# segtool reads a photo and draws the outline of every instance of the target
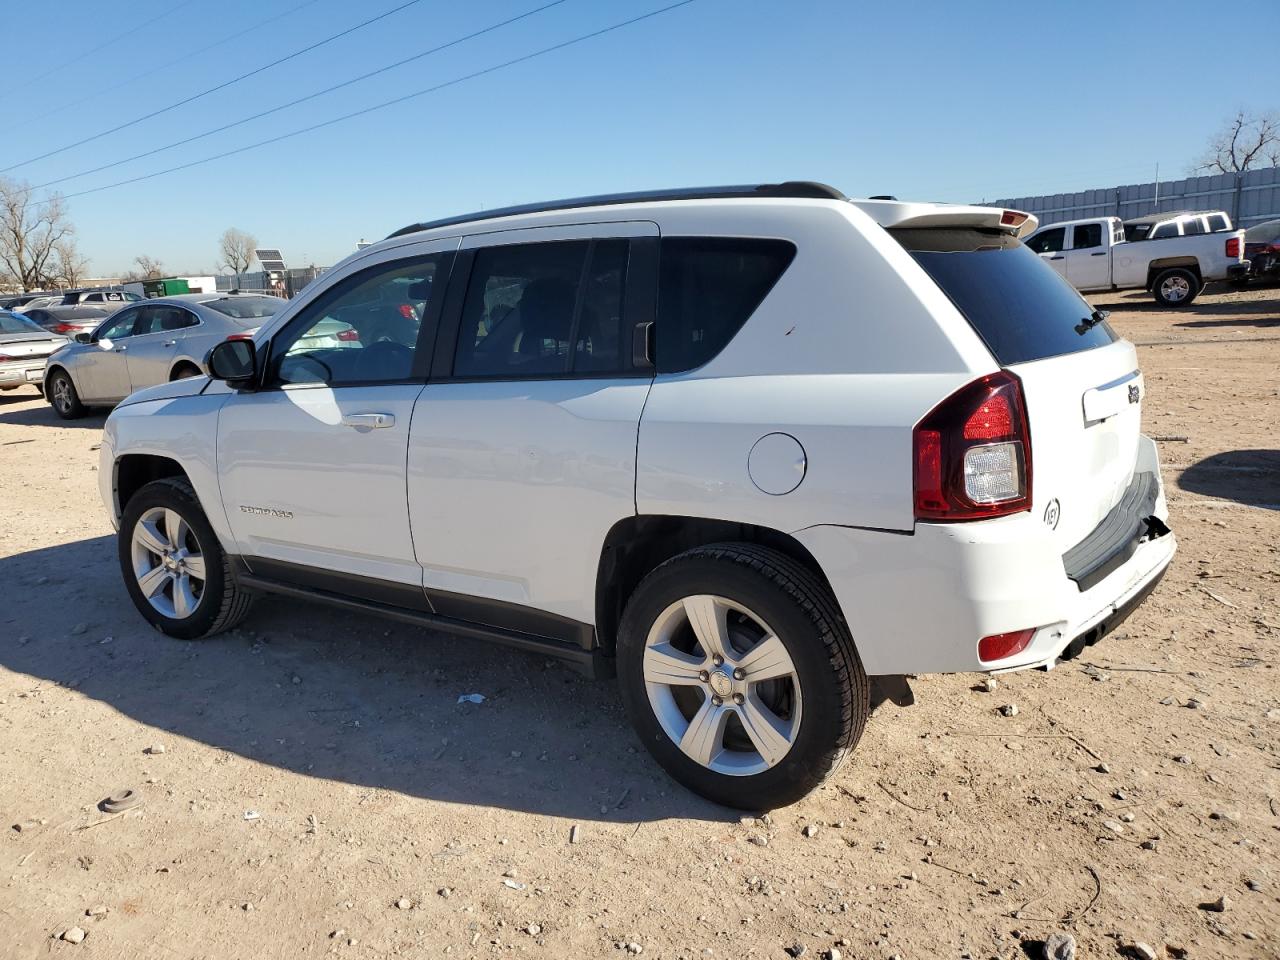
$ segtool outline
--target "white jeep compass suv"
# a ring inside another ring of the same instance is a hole
[[[127,589],[144,618],[172,637],[201,638],[233,626],[262,591],[323,601],[561,658],[617,680],[643,743],[677,780],[720,803],[756,810],[796,801],[828,777],[859,738],[871,706],[868,675],[905,700],[904,674],[1049,667],[1110,632],[1153,588],[1175,553],[1154,444],[1139,431],[1143,383],[1134,349],[1019,240],[1037,221],[1013,210],[848,198],[820,183],[783,184],[608,196],[506,209],[407,227],[339,263],[248,338],[221,342],[208,357],[211,374],[136,392],[109,417],[101,450],[101,491],[119,530],[119,556]]]

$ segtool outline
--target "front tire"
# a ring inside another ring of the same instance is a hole
[[[1157,303],[1165,307],[1176,308],[1184,307],[1190,304],[1202,290],[1203,284],[1199,277],[1192,271],[1184,268],[1168,268],[1156,275],[1152,287],[1152,294]]]
[[[621,692],[629,717],[647,748],[672,777],[697,793],[722,805],[749,810],[766,810],[796,802],[830,777],[861,736],[870,709],[867,679],[847,627],[828,588],[808,569],[778,551],[750,544],[728,543],[696,548],[662,564],[644,579],[626,606],[619,632],[617,655]]]
[[[199,368],[189,363],[180,363],[171,371],[170,380],[172,382],[193,377],[200,376],[202,372]]]
[[[47,397],[56,414],[62,419],[69,420],[81,418],[87,413],[87,408],[82,404],[70,375],[63,370],[57,369],[48,378],[49,389]]]
[[[136,492],[124,509],[118,537],[118,555],[123,578],[131,598],[144,618],[163,633],[181,639],[200,639],[234,627],[247,615],[252,597],[237,586],[230,564],[188,481],[183,478],[166,478],[150,482]]]

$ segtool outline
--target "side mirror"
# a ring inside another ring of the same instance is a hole
[[[89,344],[93,342],[92,337],[92,333],[86,332],[76,333],[74,337],[75,342],[82,344]]]
[[[211,350],[206,360],[206,365],[211,378],[225,381],[230,385],[240,388],[252,387],[256,377],[256,348],[253,341],[245,339],[229,339],[216,344]]]

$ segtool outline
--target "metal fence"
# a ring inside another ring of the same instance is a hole
[[[1069,193],[986,201],[992,205],[1012,208],[1035,214],[1042,224],[1101,216],[1116,216],[1125,219],[1166,211],[1189,210],[1226,210],[1237,227],[1246,227],[1265,220],[1280,218],[1280,168],[1265,168],[1243,173],[1193,177],[1175,181],[1131,185]]]
[[[267,274],[261,271],[248,273],[221,275],[216,277],[217,290],[225,292],[236,290],[243,292],[268,293],[293,297],[323,272],[325,268],[313,267],[288,269],[284,271],[283,289],[275,287]]]

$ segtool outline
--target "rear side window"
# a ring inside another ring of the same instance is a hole
[[[768,239],[672,237],[661,240],[656,348],[656,366],[659,373],[680,373],[704,365],[721,351],[751,316],[793,260],[796,250],[789,241]]]
[[[1169,221],[1158,225],[1150,234],[1148,238],[1154,240],[1179,236],[1177,221]]]
[[[1091,349],[1112,343],[1117,338],[1105,322],[1091,322],[1091,308],[1068,283],[1021,242],[1005,233],[976,229],[903,229],[890,231],[964,315],[1002,367]]]
[[[1205,232],[1202,222],[1199,218],[1189,218],[1183,221],[1182,220],[1183,236],[1200,235]]]
[[[1102,246],[1102,225],[1098,223],[1078,225],[1073,228],[1073,249],[1082,249],[1098,247]]]
[[[1208,225],[1211,232],[1217,232],[1231,229],[1230,224],[1226,215],[1222,213],[1210,214],[1207,219]]]
[[[1029,239],[1026,245],[1037,254],[1059,252],[1063,250],[1065,245],[1065,228],[1054,228],[1042,232]]]

